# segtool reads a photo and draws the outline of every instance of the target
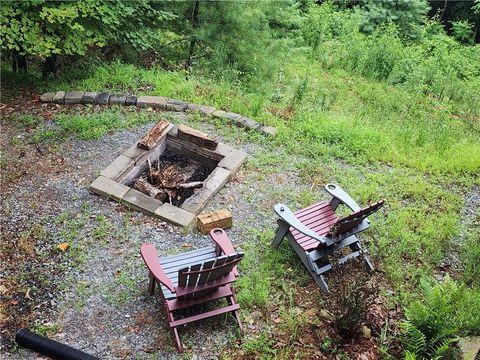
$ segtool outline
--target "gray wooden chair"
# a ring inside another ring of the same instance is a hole
[[[196,321],[226,313],[233,313],[241,330],[242,328],[238,312],[240,305],[235,301],[234,291],[231,285],[239,275],[236,266],[243,257],[244,253],[235,251],[226,233],[221,229],[210,230],[210,235],[217,246],[185,252],[177,255],[158,258],[154,244],[144,244],[141,248],[141,254],[149,271],[149,293],[154,296],[156,283],[160,286],[160,292],[167,316],[168,324],[175,339],[177,350],[182,353],[183,349],[178,332],[178,327]],[[226,299],[227,305],[191,316],[177,317],[177,315],[182,315],[180,311],[194,306],[208,303],[220,299]]]
[[[324,278],[323,274],[331,270],[333,266],[342,264],[359,256],[363,257],[368,271],[373,272],[373,266],[366,255],[367,251],[362,248],[357,234],[367,229],[370,222],[367,217],[375,212],[385,204],[383,199],[362,209],[346,192],[345,192],[336,184],[327,184],[325,190],[332,195],[331,201],[318,203],[293,213],[285,204],[275,204],[274,210],[280,218],[276,221],[279,226],[272,242],[273,247],[277,247],[286,236],[311,275],[324,293],[328,293],[328,286]],[[329,256],[348,246],[352,252],[343,256],[334,264],[330,263]],[[335,212],[340,204],[344,204],[353,211],[349,216],[338,216]]]

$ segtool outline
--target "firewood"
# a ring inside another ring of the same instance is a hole
[[[137,147],[146,150],[153,148],[157,143],[159,141],[166,135],[166,131],[171,123],[165,120],[161,120],[137,143]]]
[[[165,201],[167,197],[167,193],[163,190],[157,188],[149,183],[144,179],[143,178],[139,178],[133,183],[133,188],[147,195],[163,202]]]
[[[160,186],[162,185],[158,186],[161,188],[170,189],[177,189],[181,188],[184,189],[193,188],[202,187],[204,183],[203,181],[193,181],[195,182],[183,183],[170,185]]]
[[[188,141],[192,143],[211,150],[215,150],[218,144],[218,141],[210,138],[206,134],[199,131],[183,125],[178,126],[177,138],[179,139]]]
[[[197,216],[197,228],[201,233],[206,234],[214,228],[220,228],[224,229],[232,226],[232,215],[230,211],[226,209],[221,210]]]

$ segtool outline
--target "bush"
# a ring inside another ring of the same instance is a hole
[[[426,359],[443,358],[452,354],[454,350],[453,345],[457,340],[459,335],[465,336],[478,334],[480,327],[480,291],[476,289],[470,289],[462,285],[459,285],[447,277],[443,283],[433,284],[425,280],[421,280],[422,299],[414,301],[405,309],[406,320],[402,323],[403,337],[407,359]]]

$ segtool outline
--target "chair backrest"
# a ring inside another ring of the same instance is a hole
[[[327,236],[335,237],[353,230],[359,225],[370,215],[374,213],[380,209],[384,204],[384,199],[377,202],[359,210],[352,213],[352,214],[345,216],[339,218],[332,226],[327,234]]]
[[[222,286],[235,281],[236,277],[232,270],[244,256],[244,252],[238,252],[233,254],[216,257],[178,270],[178,283],[176,292],[179,297],[186,297],[190,299],[206,296]]]

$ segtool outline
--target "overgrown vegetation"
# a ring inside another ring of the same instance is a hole
[[[162,24],[168,24],[170,30],[152,33],[158,41],[144,53],[125,45],[103,57],[91,47],[92,58],[79,60],[56,78],[43,80],[34,65],[30,70],[31,76],[20,76],[2,67],[2,82],[9,87],[18,82],[35,86],[38,91],[67,90],[107,91],[167,96],[237,112],[279,129],[275,139],[265,139],[257,134],[232,131],[227,123],[206,119],[218,125],[219,131],[237,141],[253,141],[265,146],[250,162],[247,169],[271,188],[272,174],[284,172],[296,176],[309,190],[292,189],[286,194],[270,188],[271,199],[291,204],[293,209],[308,205],[321,197],[321,184],[337,181],[362,204],[384,197],[388,203],[382,212],[374,216],[367,246],[394,290],[391,301],[406,308],[402,340],[406,358],[418,359],[448,356],[458,336],[478,335],[480,307],[480,240],[478,213],[466,199],[478,193],[480,164],[480,46],[475,44],[475,24],[480,2],[470,4],[473,13],[447,26],[434,17],[424,18],[428,9],[424,0],[409,2],[365,1],[359,2],[339,1],[316,4],[312,2],[213,2],[155,3]],[[294,348],[300,332],[315,326],[298,313],[293,292],[284,282],[307,284],[309,279],[303,268],[293,266],[298,261],[290,247],[284,245],[274,251],[268,246],[274,230],[242,228],[246,256],[241,266],[242,276],[238,282],[238,300],[249,314],[252,309],[269,310],[268,303],[274,301],[280,312],[278,329],[291,335],[282,350],[276,348],[276,340],[267,331],[246,341],[240,349],[248,355],[263,353],[266,357],[301,356]],[[109,132],[132,127],[150,120],[149,112],[114,107],[97,112],[88,107],[80,112],[74,111],[57,114],[52,123],[31,115],[11,118],[21,126],[32,128],[31,142],[60,141],[72,136],[87,140],[97,139]],[[123,286],[112,303],[121,302],[135,290],[127,271],[119,274],[117,282]],[[338,329],[358,328],[364,319],[350,313],[337,315]],[[326,336],[320,343],[321,352],[347,358],[335,341]],[[46,1],[54,23],[80,5],[64,4],[52,13],[54,6]],[[105,219],[99,218],[94,236],[101,241],[109,229]],[[352,288],[344,306],[355,308],[362,299]],[[20,51],[13,42],[2,37],[2,48]],[[270,204],[259,203],[259,213],[271,214]],[[432,273],[442,273],[443,283],[432,284]],[[65,237],[74,237],[74,230],[65,222]],[[129,63],[138,57],[149,69]],[[79,12],[67,18],[69,24],[76,24]],[[77,49],[94,44],[85,40]],[[55,54],[28,52],[27,56]],[[7,165],[2,152],[1,167]],[[325,306],[315,298],[315,305]]]

